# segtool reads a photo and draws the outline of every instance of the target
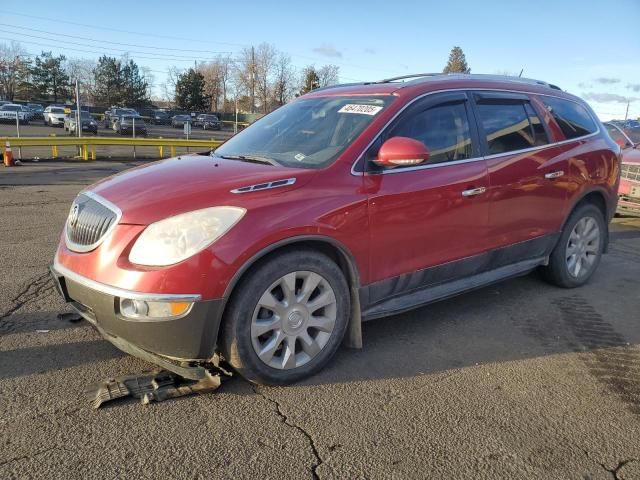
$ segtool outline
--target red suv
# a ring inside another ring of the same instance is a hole
[[[592,276],[608,243],[608,224],[615,211],[620,170],[620,150],[584,101],[542,81],[477,75],[435,75],[400,82],[396,79],[318,89],[272,112],[206,156],[182,156],[137,168],[104,180],[81,192],[73,203],[52,267],[64,298],[117,347],[189,378],[197,379],[221,357],[249,381],[280,385],[304,378],[326,365],[343,340],[350,346],[361,346],[361,322],[401,312],[539,268],[552,283],[564,287],[579,287]]]

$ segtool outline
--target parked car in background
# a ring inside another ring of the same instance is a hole
[[[5,104],[0,107],[0,121],[5,122],[14,122],[18,121],[18,123],[28,124],[32,115],[31,111],[28,108],[18,104]]]
[[[171,120],[169,115],[166,111],[162,110],[154,110],[150,116],[152,124],[157,125],[167,125],[171,123]]]
[[[137,111],[133,109],[129,108],[117,107],[111,107],[111,109],[105,111],[103,123],[105,128],[110,128],[115,130],[115,123],[121,115],[138,115]]]
[[[221,130],[221,124],[219,119],[216,115],[212,114],[200,114],[197,115],[193,124],[194,127],[199,127],[204,129]]]
[[[348,344],[361,345],[360,322],[395,314],[538,269],[547,281],[563,288],[578,288],[590,280],[607,248],[609,223],[616,211],[620,150],[586,102],[540,80],[484,75],[424,75],[414,80],[393,79],[314,90],[270,113],[215,149],[210,162],[197,155],[186,155],[126,171],[83,190],[74,201],[51,268],[63,298],[117,347],[189,378],[202,378],[210,365],[223,358],[240,374],[253,383],[287,384],[312,375],[328,364],[347,335]]]
[[[137,115],[125,114],[127,115],[122,115],[115,121],[113,129],[117,133],[121,135],[133,135],[134,131],[136,136],[147,136],[147,127],[144,120],[141,116]]]
[[[42,105],[33,103],[28,103],[27,106],[32,112],[33,113],[33,117],[32,117],[34,120],[39,119],[43,119],[43,116],[44,108]]]
[[[640,129],[640,121],[638,120],[628,120],[624,122],[624,128],[627,129]]]
[[[618,190],[618,203],[617,212],[621,214],[640,216],[640,143],[634,141],[618,126],[610,122],[604,124],[610,136],[622,149],[622,159],[620,184]]]
[[[43,121],[45,125],[52,126],[63,127],[65,119],[64,107],[60,106],[49,106],[44,109],[43,114]]]
[[[180,115],[176,115],[171,118],[171,126],[174,128],[182,128],[186,122],[187,123],[188,123],[192,121],[191,116],[187,114],[178,114]]]
[[[98,133],[98,124],[96,120],[92,117],[90,113],[85,111],[80,111],[81,119],[81,124],[82,132],[87,132],[92,133],[97,136]],[[67,130],[71,136],[72,135],[77,134],[77,118],[75,110],[70,118],[68,123]]]

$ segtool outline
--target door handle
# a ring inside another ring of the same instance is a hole
[[[484,187],[477,187],[479,188],[475,188],[462,191],[462,196],[464,197],[468,197],[482,194],[486,192],[486,188]]]
[[[552,179],[560,177],[564,175],[564,171],[560,170],[558,171],[547,173],[544,175],[546,179]]]

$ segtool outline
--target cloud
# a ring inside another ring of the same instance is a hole
[[[364,53],[369,54],[376,54],[376,49],[374,48],[369,47],[364,49]]]
[[[592,88],[592,86],[593,85],[582,82],[579,82],[581,83],[578,83],[578,87],[583,88]]]
[[[621,80],[619,78],[605,77],[601,77],[599,78],[595,78],[594,81],[601,84],[612,84],[619,83]]]
[[[628,84],[627,83],[626,88],[634,91],[635,92],[640,92],[640,84]]]
[[[342,53],[336,49],[333,45],[329,44],[322,44],[321,46],[312,49],[313,52],[324,56],[335,58],[342,58]]]
[[[632,101],[639,100],[635,97],[625,97],[621,95],[609,93],[583,93],[583,98],[596,102],[603,103],[626,103]]]

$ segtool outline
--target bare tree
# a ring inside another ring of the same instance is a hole
[[[218,59],[211,62],[200,64],[198,68],[199,72],[203,75],[205,83],[204,88],[204,93],[210,100],[210,109],[217,112],[219,107],[222,94],[221,77],[221,66]]]
[[[329,65],[325,65],[315,71],[318,77],[319,83],[320,88],[325,87],[339,83],[339,66],[330,64]]]
[[[256,73],[257,69],[256,64],[256,56],[255,47],[253,47],[243,49],[240,55],[235,72],[236,79],[236,83],[242,86],[248,98],[250,103],[249,109],[250,113],[255,113],[256,82]]]
[[[180,76],[180,71],[176,66],[172,66],[167,69],[167,74],[166,81],[162,84],[160,86],[163,98],[167,101],[173,101],[175,96],[176,87],[178,80]]]
[[[273,86],[273,97],[272,102],[274,107],[276,108],[285,104],[293,97],[296,86],[296,73],[294,67],[292,66],[290,56],[284,53],[280,53],[275,64]]]
[[[92,104],[95,102],[95,90],[96,84],[94,71],[97,65],[95,61],[91,59],[74,58],[66,60],[65,69],[72,83],[77,79],[79,81],[80,93],[82,100],[87,103]]]
[[[13,41],[9,44],[0,44],[0,98],[4,98],[13,101],[15,95],[20,87],[21,82],[27,80],[29,62],[27,53],[18,42]]]
[[[220,66],[220,83],[222,91],[222,110],[226,112],[227,91],[229,87],[233,71],[235,64],[232,58],[228,55],[226,56],[219,57],[218,62]]]
[[[256,81],[258,97],[262,107],[263,113],[268,113],[270,108],[271,79],[276,63],[277,53],[275,48],[271,45],[267,43],[263,43],[258,46],[255,53],[256,69]]]
[[[147,98],[152,98],[156,81],[156,77],[155,76],[149,67],[145,66],[141,66],[140,69],[143,79],[146,83],[147,87]]]

